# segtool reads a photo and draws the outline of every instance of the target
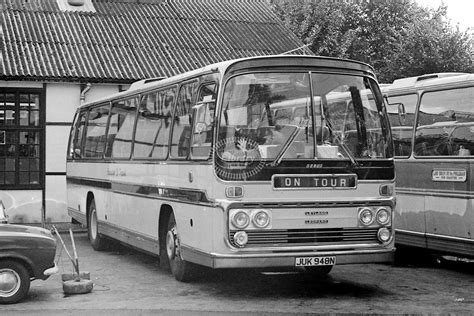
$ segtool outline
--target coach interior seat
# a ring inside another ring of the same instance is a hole
[[[453,152],[455,155],[466,156],[474,154],[474,124],[472,125],[459,126],[455,128],[450,137],[450,142],[453,148]]]

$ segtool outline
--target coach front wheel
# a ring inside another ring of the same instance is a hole
[[[166,252],[169,263],[170,268],[173,275],[178,281],[187,282],[193,279],[196,268],[194,264],[186,261],[182,259],[181,253],[181,249],[178,231],[174,214],[171,214],[169,218],[168,223],[166,237]]]

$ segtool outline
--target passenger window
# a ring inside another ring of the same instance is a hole
[[[69,158],[76,159],[82,158],[82,138],[86,120],[86,114],[88,113],[84,111],[79,113],[76,118],[73,124],[73,128],[71,130],[69,150]]]
[[[474,87],[467,88],[435,91],[423,94],[421,100],[415,137],[415,154],[418,156],[463,156],[472,154],[472,142],[474,130]]]
[[[195,119],[192,138],[193,137],[191,150],[193,158],[209,158],[211,149],[212,139],[214,127],[214,123],[215,105],[217,93],[216,89],[217,85],[214,83],[202,86],[198,95],[197,103],[193,108]]]
[[[173,129],[171,143],[171,157],[187,158],[189,152],[191,137],[192,111],[191,105],[194,99],[195,91],[197,87],[197,81],[193,81],[182,86],[179,92],[176,105],[173,122]]]
[[[147,94],[143,96],[140,106],[139,111],[135,136],[134,149],[134,157],[139,158],[155,158],[164,159],[167,157],[169,144],[168,145],[171,120],[171,110],[175,97],[175,88],[164,90]]]
[[[97,107],[91,108],[88,113],[85,141],[84,144],[84,152],[83,157],[88,158],[103,158],[105,147],[107,120],[108,122],[109,106],[107,105],[102,105]]]
[[[418,98],[416,94],[410,94],[408,95],[394,96],[389,97],[388,114],[392,129],[392,135],[393,139],[395,156],[400,156],[407,157],[411,155],[411,153],[413,130],[415,122],[415,111]],[[400,113],[403,106],[404,113]]]
[[[130,158],[132,147],[132,141],[134,125],[136,116],[137,104],[138,102],[136,97],[132,99],[116,101],[112,103],[111,115],[109,126],[109,131],[107,137],[106,157],[121,158]]]

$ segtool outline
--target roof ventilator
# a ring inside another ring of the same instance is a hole
[[[96,12],[96,11],[92,3],[92,0],[56,0],[59,8],[63,11],[85,12]]]
[[[84,0],[69,0],[67,1],[69,5],[74,6],[80,6],[84,5]]]

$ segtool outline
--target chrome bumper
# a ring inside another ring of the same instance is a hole
[[[182,246],[182,255],[185,260],[213,268],[255,268],[284,267],[295,267],[296,257],[336,256],[336,265],[370,263],[393,263],[395,250],[394,248],[384,249],[333,251],[319,251],[317,252],[311,251],[284,253],[233,254],[204,253],[191,248]]]
[[[46,276],[50,276],[54,274],[57,274],[59,271],[59,269],[55,262],[54,267],[47,269],[42,273]]]

